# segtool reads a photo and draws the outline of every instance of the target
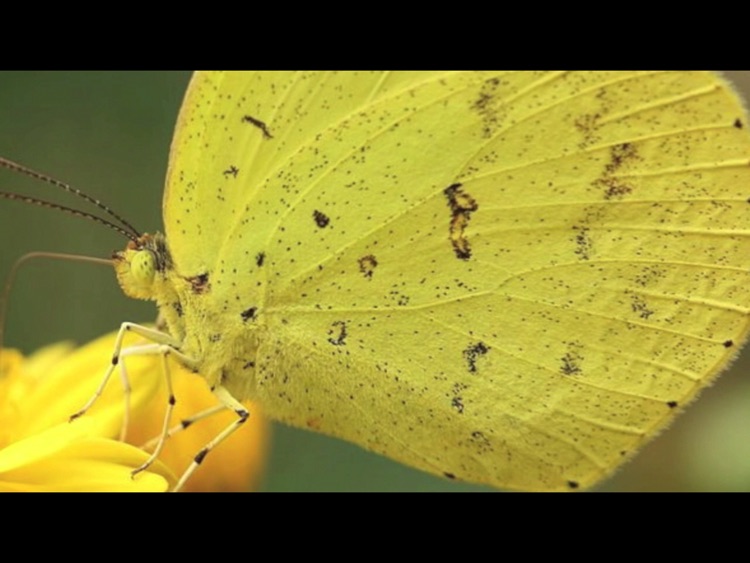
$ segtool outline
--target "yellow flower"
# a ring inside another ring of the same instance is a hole
[[[174,482],[174,477],[164,464],[154,464],[141,478],[131,479],[131,471],[148,458],[145,453],[132,446],[110,439],[118,434],[123,411],[122,400],[108,390],[87,416],[70,423],[67,419],[88,399],[101,376],[101,355],[94,352],[104,344],[100,340],[77,351],[66,345],[48,347],[25,360],[17,351],[5,349],[0,352],[0,491],[164,491]],[[133,405],[142,405],[149,394],[156,393],[156,385],[145,385],[133,394]]]
[[[85,404],[99,384],[111,357],[115,336],[114,332],[74,351],[67,345],[57,345],[46,348],[25,359],[15,350],[0,350],[0,490],[50,491],[87,490],[132,491],[162,491],[172,487],[200,449],[234,419],[233,413],[221,413],[200,421],[169,438],[159,460],[146,470],[132,478],[131,472],[148,458],[148,454],[137,447],[160,434],[167,400],[160,358],[153,356],[127,356],[125,364],[132,388],[130,422],[126,444],[118,441],[125,409],[118,368],[102,395],[87,413],[71,423],[67,420]],[[248,404],[251,416],[242,428],[211,452],[183,490],[247,490],[257,484],[265,461],[268,426],[255,407]],[[204,381],[172,361],[172,378],[177,401],[172,424],[217,404]],[[126,339],[126,345],[135,341]]]

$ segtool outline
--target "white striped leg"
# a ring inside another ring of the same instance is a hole
[[[166,435],[167,439],[180,432],[186,429],[192,425],[202,420],[225,410],[226,408],[223,404],[219,404],[201,411],[194,415],[181,420],[180,423],[169,429]],[[155,447],[161,438],[161,434],[151,439],[140,447],[140,449],[149,450]]]
[[[159,440],[154,451],[143,464],[130,473],[133,478],[139,473],[150,467],[160,454],[167,439],[169,426],[176,401],[173,390],[171,374],[171,370],[169,366],[168,358],[170,354],[174,354],[176,351],[168,345],[160,344],[153,344],[130,350],[131,349],[123,350],[123,357],[127,355],[160,355],[162,362],[162,370],[166,381],[168,396],[168,404],[166,409]]]
[[[115,368],[120,362],[123,350],[123,340],[126,333],[132,332],[155,343],[165,345],[177,351],[179,344],[175,339],[168,334],[132,323],[128,322],[122,323],[115,342],[112,359],[99,386],[93,395],[79,411],[70,416],[69,421],[72,421],[86,413],[101,395],[107,384]],[[194,362],[180,354],[181,358],[186,365],[193,366]],[[127,380],[127,374],[123,377]],[[130,407],[126,407],[126,414],[128,409]]]
[[[213,391],[214,394],[219,400],[223,406],[233,411],[239,417],[203,447],[198,453],[191,464],[182,476],[172,492],[176,492],[181,489],[200,465],[208,454],[217,446],[242,426],[249,416],[250,412],[224,388],[218,385]]]

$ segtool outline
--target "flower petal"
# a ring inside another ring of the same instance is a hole
[[[148,458],[146,453],[130,445],[90,435],[99,429],[96,420],[83,418],[71,423],[61,424],[27,439],[19,441],[0,451],[0,490],[87,491],[101,490],[116,491],[163,491],[175,482],[174,475],[159,461],[135,478],[131,478],[131,472]]]

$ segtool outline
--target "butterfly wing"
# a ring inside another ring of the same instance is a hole
[[[261,399],[271,417],[341,437],[433,473],[510,488],[561,489],[589,486],[605,476],[673,418],[732,358],[748,330],[750,243],[747,235],[750,146],[743,109],[727,86],[714,73],[610,72],[428,73],[212,73],[196,75],[187,96],[173,146],[165,203],[165,224],[177,270],[187,277],[210,271],[213,288],[207,302],[228,338],[212,352],[207,334],[217,326],[192,326],[208,355],[235,356],[245,333],[259,335],[251,370],[227,374],[234,394]]]

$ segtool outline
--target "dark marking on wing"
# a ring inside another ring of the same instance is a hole
[[[745,126],[744,125],[741,119],[737,118],[734,122],[734,124],[733,124],[735,128],[741,129]]]
[[[640,272],[634,277],[634,283],[644,288],[656,283],[665,277],[665,272],[662,268],[655,266],[647,266],[642,268]]]
[[[374,271],[378,264],[378,262],[374,255],[367,255],[359,258],[358,262],[360,271],[366,279],[372,279]]]
[[[465,409],[465,406],[462,394],[463,391],[469,388],[469,385],[461,382],[455,382],[452,387],[451,393],[453,396],[451,400],[451,406],[458,411],[459,415],[463,413]]]
[[[451,402],[451,406],[455,409],[456,409],[459,414],[461,414],[464,412],[464,408],[463,399],[461,396],[457,396],[452,398]]]
[[[209,277],[207,273],[197,275],[186,279],[191,285],[192,291],[197,294],[202,294],[207,293],[210,289]]]
[[[486,454],[492,451],[492,446],[491,442],[487,436],[482,432],[478,430],[471,432],[471,441],[474,447],[480,455]]]
[[[468,225],[472,213],[478,210],[478,204],[470,195],[463,191],[461,184],[457,183],[450,186],[444,190],[451,212],[451,218],[449,228],[449,237],[455,253],[458,258],[464,260],[468,260],[471,256],[471,250],[470,245],[465,235],[465,230]]]
[[[574,120],[574,127],[584,136],[584,143],[588,143],[593,136],[594,132],[599,128],[599,122],[602,117],[600,113],[595,113],[591,114],[583,114]]]
[[[392,290],[388,292],[389,299],[395,301],[398,306],[405,306],[409,304],[410,300],[409,296],[404,294],[398,290]]]
[[[574,481],[570,480],[572,481],[568,481],[567,484],[570,489],[578,489],[580,485],[579,484],[578,482]]]
[[[637,313],[640,318],[647,320],[650,316],[654,314],[653,310],[649,308],[645,301],[639,296],[632,294],[631,297],[631,307],[633,312]]]
[[[573,226],[573,230],[577,231],[575,237],[575,247],[574,253],[579,256],[583,260],[589,260],[593,249],[593,245],[589,235],[589,231],[588,227]]]
[[[446,479],[455,480],[456,478],[456,476],[452,473],[445,472],[444,474],[443,472],[444,477],[448,478]]]
[[[232,176],[235,178],[237,177],[239,170],[236,166],[232,165],[230,165],[230,166],[227,170],[223,171],[223,175],[226,176]]]
[[[498,90],[501,84],[500,79],[495,77],[487,80],[482,84],[478,97],[472,105],[472,109],[478,113],[482,120],[482,137],[491,139],[500,124],[500,114],[502,101],[498,94]]]
[[[581,346],[579,343],[574,342],[570,343],[566,343],[569,349],[561,359],[561,366],[560,370],[562,374],[568,376],[581,374],[582,372],[581,364],[583,360],[583,357],[580,352]]]
[[[609,200],[617,198],[621,198],[628,194],[630,194],[633,190],[632,186],[629,185],[616,178],[610,177],[605,178],[601,178],[595,181],[595,184],[600,187],[604,188],[604,199]]]
[[[345,340],[347,336],[347,327],[345,322],[341,321],[336,321],[332,323],[331,327],[328,331],[328,342],[336,346],[342,346],[346,344]]]
[[[249,123],[256,127],[260,129],[263,133],[264,138],[269,139],[273,138],[267,126],[264,122],[249,115],[242,116],[242,123]]]
[[[251,307],[241,312],[241,317],[244,322],[246,322],[249,320],[254,320],[256,316],[257,308],[258,307]]]
[[[467,363],[469,373],[477,373],[477,362],[478,358],[487,354],[490,349],[487,345],[480,341],[467,347],[463,352],[463,355]]]
[[[723,345],[725,348],[729,348],[733,346],[734,344],[732,340],[728,340],[724,342]]]
[[[670,409],[673,409],[677,407],[678,406],[678,402],[676,401],[669,401],[668,400],[667,405]]]
[[[261,252],[256,255],[256,265],[259,267],[263,266],[264,261],[266,256],[264,252]]]
[[[605,175],[612,175],[625,164],[629,161],[634,160],[639,158],[638,153],[635,146],[631,143],[626,142],[611,147],[610,152],[610,162],[605,167]]]
[[[330,222],[330,218],[323,213],[317,210],[314,210],[313,217],[317,226],[323,228],[327,226]]]
[[[612,146],[610,150],[610,160],[605,166],[602,176],[598,179],[594,181],[594,185],[604,190],[604,199],[609,200],[617,198],[621,199],[625,196],[633,192],[634,187],[620,178],[615,177],[616,173],[630,162],[641,159],[635,146],[631,143],[626,142]]]

